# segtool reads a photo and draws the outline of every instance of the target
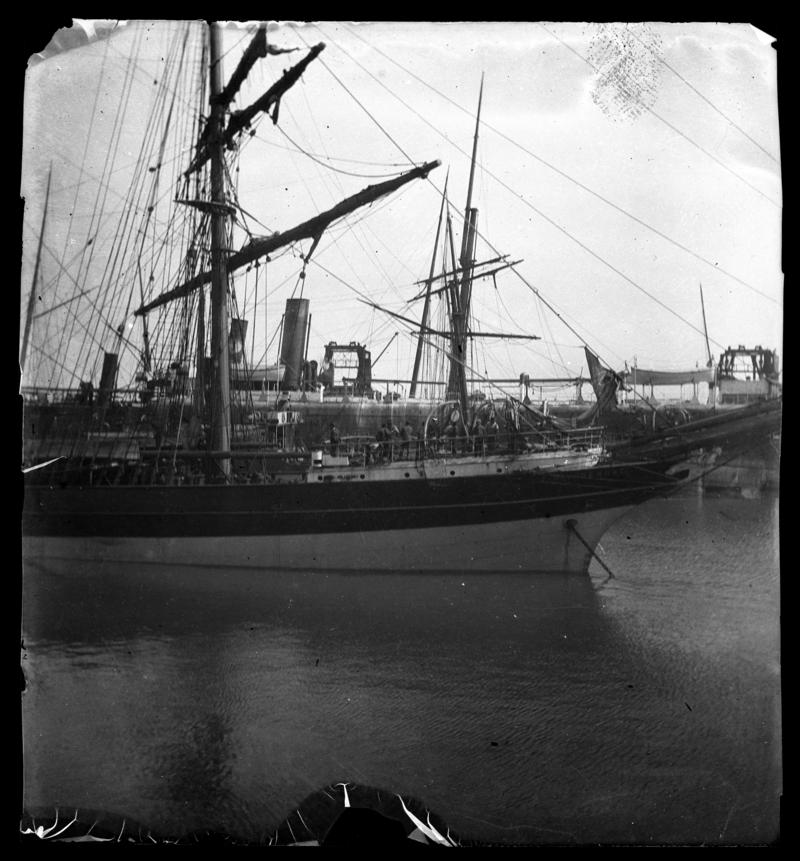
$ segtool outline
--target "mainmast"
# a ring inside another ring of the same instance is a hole
[[[212,22],[210,30],[210,80],[211,112],[208,127],[208,147],[210,156],[212,212],[211,217],[211,343],[212,369],[211,428],[210,450],[218,453],[217,466],[226,479],[230,476],[230,437],[231,429],[229,353],[228,348],[228,310],[227,306],[228,274],[225,253],[228,229],[224,173],[223,132],[225,104],[219,97],[223,90],[222,73],[221,29],[218,24]]]
[[[210,282],[211,356],[211,423],[209,444],[218,469],[226,479],[231,473],[231,426],[228,297],[230,277],[239,269],[288,245],[310,238],[312,246],[303,259],[308,263],[326,229],[334,222],[396,190],[415,179],[422,178],[439,165],[439,161],[427,162],[391,179],[365,188],[329,209],[286,231],[253,238],[235,253],[229,248],[232,220],[235,210],[226,197],[224,150],[234,146],[236,138],[260,116],[266,114],[276,123],[281,99],[325,47],[323,43],[314,46],[302,60],[288,70],[249,107],[232,113],[225,126],[230,101],[238,92],[249,70],[257,60],[270,52],[266,42],[266,26],[260,27],[227,86],[223,88],[221,30],[216,23],[210,27],[210,116],[185,176],[196,174],[208,161],[211,175],[211,200],[176,200],[179,204],[189,205],[211,215],[211,266],[184,281],[139,307],[133,314],[141,316],[199,290],[197,380],[200,390],[197,402],[202,403],[207,382],[204,378],[203,322],[204,306],[202,287]]]
[[[466,421],[468,400],[466,375],[467,341],[472,282],[472,272],[477,231],[477,209],[472,208],[472,200],[482,99],[483,79],[482,75],[480,88],[471,162],[460,259],[462,274],[460,289],[453,289],[452,325],[453,329],[453,351],[448,387],[448,395],[459,400],[464,421]]]

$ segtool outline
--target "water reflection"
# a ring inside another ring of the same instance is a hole
[[[617,576],[517,575],[266,573],[164,567],[31,565],[25,573],[24,624],[31,682],[25,698],[26,802],[29,808],[68,804],[123,813],[164,834],[209,828],[259,841],[302,800],[322,787],[342,781],[381,787],[422,800],[460,834],[491,840],[552,842],[767,839],[777,820],[774,799],[779,780],[776,655],[776,572],[763,555],[772,540],[771,510],[751,501],[748,506],[671,501],[643,507],[605,536],[603,557]]]

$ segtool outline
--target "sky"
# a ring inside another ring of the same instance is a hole
[[[421,303],[409,303],[429,273],[445,177],[459,242],[480,85],[484,82],[473,205],[478,208],[478,260],[506,254],[519,266],[474,284],[473,307],[477,330],[539,335],[541,341],[481,341],[471,359],[475,373],[498,377],[573,376],[585,371],[584,342],[612,367],[692,368],[708,359],[699,291],[702,287],[711,353],[740,344],[779,348],[782,340],[781,183],[775,50],[769,36],[745,24],[685,23],[680,24],[327,22],[270,24],[269,43],[301,51],[260,60],[235,106],[247,105],[318,41],[327,46],[281,103],[278,125],[264,118],[244,144],[235,176],[239,201],[253,233],[287,229],[367,186],[424,161],[442,161],[430,175],[329,230],[309,262],[301,290],[311,302],[310,358],[320,359],[329,340],[366,342],[377,359],[375,377],[409,378],[416,343],[407,327],[362,300],[419,320]],[[32,281],[49,167],[53,171],[40,270],[42,293],[32,337],[39,344],[32,363],[59,338],[59,355],[68,363],[80,349],[100,352],[113,336],[111,322],[88,339],[71,306],[47,313],[82,286],[102,283],[120,217],[142,215],[148,200],[126,200],[133,170],[170,50],[168,38],[184,30],[180,22],[128,22],[113,29],[104,22],[87,22],[73,35],[62,33],[30,63],[26,77],[22,193],[26,200],[22,277],[23,317]],[[286,298],[296,289],[304,245],[266,266],[268,301],[264,315],[262,270],[258,307],[251,313],[254,357],[277,358],[275,334]],[[165,139],[160,194],[170,199],[172,178],[188,165],[187,139]],[[223,77],[227,80],[252,33],[252,24],[229,24],[223,30]],[[201,75],[200,55],[187,47],[182,56],[182,84]],[[253,271],[234,281],[239,303],[256,296]],[[61,349],[66,333],[80,335],[71,351]],[[135,341],[138,325],[126,316],[126,331]],[[174,111],[187,102],[182,88]]]

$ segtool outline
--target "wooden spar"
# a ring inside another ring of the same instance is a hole
[[[437,160],[424,164],[393,179],[368,187],[341,202],[329,210],[289,230],[253,240],[228,258],[227,265],[228,271],[232,272],[282,247],[304,239],[311,239],[317,242],[325,230],[332,222],[349,214],[360,207],[368,204],[418,178],[423,178],[441,163]],[[168,291],[135,311],[134,315],[142,315],[169,302],[187,295],[211,280],[211,272],[207,271]]]
[[[464,334],[469,324],[469,313],[471,300],[472,274],[474,254],[477,235],[477,209],[472,208],[472,196],[474,184],[474,175],[476,162],[484,77],[482,73],[479,95],[470,171],[467,200],[465,211],[464,232],[462,239],[461,266],[463,271],[462,275],[460,305],[463,314]]]
[[[279,104],[282,95],[297,82],[307,67],[325,48],[325,43],[320,43],[310,49],[308,54],[294,66],[290,69],[255,102],[247,108],[233,113],[224,134],[225,144],[229,147],[236,134],[248,127],[254,118],[260,113],[267,113],[274,105],[273,122],[277,124]]]
[[[541,340],[540,336],[509,333],[488,333],[482,332],[470,331],[466,334],[468,338],[492,338],[505,339],[528,340]]]
[[[205,360],[205,291],[200,289],[198,296],[196,351],[195,401],[195,406],[199,415],[204,415],[206,408],[206,384],[205,379],[206,375]]]
[[[414,282],[415,285],[426,285],[429,280],[436,281],[461,275],[463,271],[459,266],[452,271],[445,271],[438,275],[436,275],[430,279],[424,279]],[[508,254],[496,256],[476,265],[489,265],[501,261],[506,261],[509,255]],[[507,265],[515,265],[513,262]]]
[[[216,99],[225,106],[232,101],[242,84],[246,79],[251,69],[257,60],[267,57],[267,35],[266,22],[261,22],[252,40],[240,60],[228,83]]]
[[[420,336],[418,338],[412,376],[409,398],[414,399],[416,395],[417,382],[421,361],[423,344],[422,329],[427,326],[432,284],[436,260],[436,255],[440,236],[449,177],[448,171],[443,191],[437,228],[429,275],[426,285],[425,299],[422,316]]]
[[[280,99],[299,79],[307,67],[325,47],[324,42],[312,47],[307,56],[290,69],[255,102],[245,109],[233,113],[224,132],[220,127],[220,135],[224,145],[230,147],[236,135],[248,127],[259,113],[266,112],[274,106],[273,122],[277,122]],[[186,176],[199,169],[211,156],[210,132],[199,141],[197,155],[186,172]],[[212,105],[216,102],[224,111],[226,104],[222,98],[222,88],[214,98]]]
[[[451,333],[430,328],[426,325],[418,323],[412,319],[391,311],[377,304],[359,298],[360,302],[383,312],[389,315],[419,328],[420,332],[424,334],[442,336],[448,337]],[[472,338],[492,338],[526,340],[540,340],[540,336],[519,334],[473,332],[469,332],[467,337]]]
[[[478,279],[494,276],[499,272],[523,262],[521,258],[517,260],[510,261],[493,269],[478,273],[473,272],[472,278],[473,282]],[[450,287],[444,286],[429,291],[431,296],[446,292]],[[409,301],[416,301],[422,298],[427,294],[422,292]],[[455,273],[443,273],[442,275],[436,276],[433,280],[445,277]],[[488,265],[491,261],[487,261],[474,265],[481,266]]]
[[[700,296],[704,330],[706,344],[708,357],[708,367],[713,366],[713,360],[708,337],[704,300],[702,287],[702,283],[700,283]]]
[[[478,138],[484,79],[483,72],[482,74],[480,88],[474,137],[466,206],[465,209],[465,231],[462,237],[462,245],[461,256],[462,266],[466,268],[464,261],[465,254],[467,250],[468,238],[466,228],[470,210],[472,206],[472,196],[474,181],[474,176],[477,152]]]
[[[420,334],[442,336],[446,337],[450,335],[450,332],[440,331],[421,324],[412,319],[391,311],[377,304],[361,299],[356,300],[413,326],[419,330]]]
[[[380,353],[372,362],[372,368],[374,368],[377,363],[398,336],[399,332],[396,331]]]
[[[449,208],[449,202],[448,205],[448,213],[447,217],[448,225],[448,233],[452,264],[453,270],[456,270],[457,264],[454,247],[454,233],[452,223],[452,217]]]
[[[143,338],[143,371],[148,374],[151,369],[151,355],[149,334],[148,330],[147,319],[143,318],[142,322]],[[137,257],[137,273],[139,278],[140,294],[141,301],[144,301],[144,281],[141,269],[141,260]]]
[[[472,207],[469,212],[468,238],[466,264],[464,268],[462,279],[462,292],[461,305],[463,310],[465,321],[465,327],[469,326],[469,316],[471,301],[476,240],[477,240],[477,222],[478,210]]]
[[[451,279],[446,285],[445,295],[448,314],[451,321],[451,329],[449,336],[450,347],[449,356],[455,355],[456,347],[454,326],[452,322],[458,309],[458,300],[457,279]],[[451,257],[451,265],[454,271],[457,266],[454,244],[454,234],[449,202],[447,203],[447,220],[446,231]],[[448,385],[445,391],[449,400],[453,398],[450,375],[448,375]]]
[[[36,255],[31,289],[28,301],[25,324],[19,360],[20,371],[24,372],[28,343],[37,295],[37,284],[47,215],[52,174],[52,164],[49,169],[42,221]]]
[[[460,258],[462,274],[460,289],[455,288],[453,292],[458,294],[458,300],[454,307],[452,318],[454,349],[451,359],[448,393],[457,398],[461,402],[462,414],[466,422],[468,401],[466,377],[465,371],[467,334],[469,323],[469,308],[471,297],[471,275],[477,228],[477,211],[472,206],[472,198],[479,132],[483,87],[483,76],[482,74],[471,161]]]
[[[230,449],[230,379],[228,337],[228,271],[224,248],[226,243],[227,217],[220,208],[211,215],[211,326],[212,384],[210,449],[224,453]],[[222,92],[222,58],[220,25],[212,23],[210,33],[210,79],[211,109],[208,146],[211,162],[211,197],[214,202],[225,203],[224,164],[222,130],[225,107],[216,97]],[[231,465],[230,456],[221,455],[213,460],[226,481],[230,475]]]

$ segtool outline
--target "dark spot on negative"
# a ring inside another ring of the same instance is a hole
[[[646,24],[605,23],[597,25],[597,31],[591,42],[587,59],[597,72],[591,99],[612,122],[632,121],[651,108],[656,101],[661,73],[662,38]]]

